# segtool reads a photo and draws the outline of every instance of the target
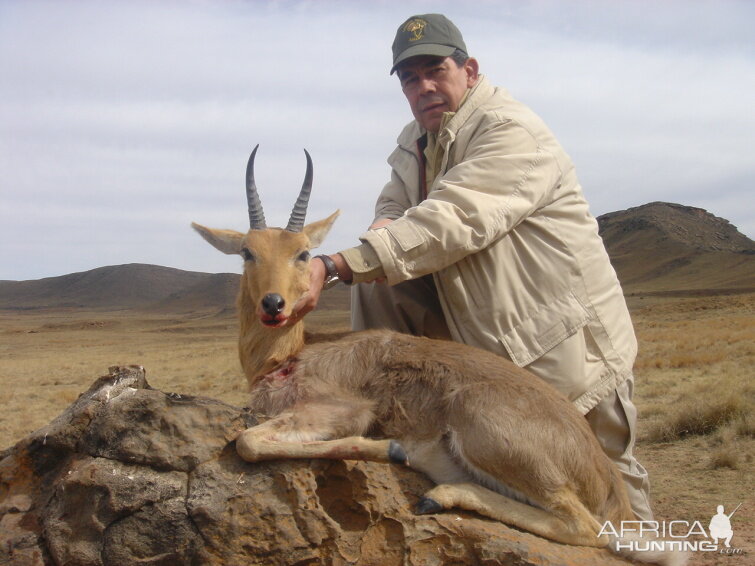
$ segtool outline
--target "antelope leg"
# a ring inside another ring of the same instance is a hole
[[[407,464],[407,458],[405,453],[399,444],[392,440],[375,440],[357,436],[331,440],[317,440],[313,441],[299,440],[271,439],[265,436],[265,431],[258,431],[256,426],[241,433],[236,441],[237,451],[244,460],[251,462],[279,459],[317,458],[345,460],[361,460]]]
[[[598,536],[600,525],[579,500],[576,495],[567,488],[563,488],[551,495],[544,510],[511,499],[477,484],[467,483],[439,485],[427,492],[417,505],[415,512],[419,514],[437,513],[445,509],[458,508],[466,509],[517,527],[555,541],[573,545],[602,547],[608,544],[607,536]]]

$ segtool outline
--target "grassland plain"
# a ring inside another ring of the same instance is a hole
[[[755,560],[755,500],[754,494],[755,428],[755,293],[686,297],[630,296],[630,305],[640,343],[640,352],[636,365],[635,397],[640,413],[638,455],[650,472],[654,505],[658,521],[699,521],[706,528],[718,505],[725,505],[727,513],[743,503],[732,520],[732,547],[742,551],[733,555],[694,552],[690,564],[743,566]],[[201,312],[181,315],[120,310],[54,310],[0,311],[0,401],[4,410],[0,414],[0,448],[8,446],[55,417],[111,365],[142,364],[152,386],[161,390],[213,397],[241,407],[245,402],[246,384],[236,356],[236,320],[230,313]],[[307,317],[311,330],[345,329],[349,317],[346,311],[320,311]]]

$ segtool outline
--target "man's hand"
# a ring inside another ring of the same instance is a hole
[[[310,285],[308,290],[297,300],[287,321],[288,325],[296,323],[317,306],[319,299],[327,273],[324,263],[321,259],[314,257],[310,263]]]
[[[294,324],[300,320],[317,306],[324,284],[327,274],[327,269],[323,261],[316,256],[310,263],[310,284],[309,288],[296,302],[288,319],[287,324]],[[353,276],[351,269],[340,254],[329,256],[335,264],[337,273],[342,281],[349,282],[352,280]]]

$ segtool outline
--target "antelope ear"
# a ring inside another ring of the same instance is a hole
[[[338,210],[325,219],[313,222],[305,226],[302,231],[308,238],[310,240],[311,248],[316,248],[322,243],[329,232],[335,220],[340,214],[340,210]]]
[[[243,240],[245,235],[241,233],[231,230],[226,230],[214,229],[203,226],[196,223],[192,223],[192,227],[209,243],[218,250],[229,255],[241,253]]]

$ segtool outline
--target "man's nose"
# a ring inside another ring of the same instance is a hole
[[[435,92],[436,88],[434,81],[428,78],[421,77],[419,80],[419,94],[425,94]]]

